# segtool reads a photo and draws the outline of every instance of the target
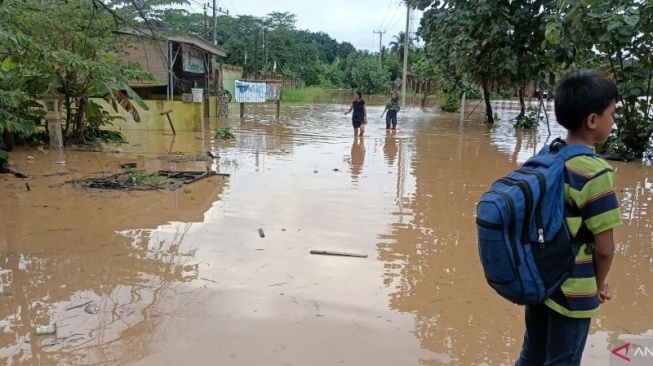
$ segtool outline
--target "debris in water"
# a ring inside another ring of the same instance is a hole
[[[94,315],[98,313],[99,309],[99,306],[94,302],[90,302],[84,307],[84,311],[87,313]]]
[[[123,150],[121,149],[117,149],[113,152],[118,153],[123,153]]]
[[[206,278],[200,278],[200,280],[211,282],[216,284],[220,284],[218,283],[220,282]]]
[[[173,191],[179,189],[184,184],[189,184],[216,174],[210,171],[173,171],[161,170],[155,173],[147,173],[143,171],[128,169],[127,172],[87,179],[71,182],[77,185],[88,188],[107,189],[123,189],[146,190],[153,190],[167,188]]]
[[[333,251],[317,250],[312,250],[311,249],[310,254],[319,255],[327,255],[340,256],[355,257],[362,258],[366,258],[369,257],[365,254],[357,254],[353,253],[337,252]]]
[[[31,191],[31,189],[28,183],[26,182],[25,184],[27,191]]]
[[[32,156],[27,156],[27,160],[32,161],[33,161],[36,159]]]
[[[124,169],[133,169],[137,167],[137,163],[123,163],[119,165],[121,166],[120,167]]]
[[[341,170],[337,168],[334,168],[333,170],[334,172],[338,172]]]
[[[55,323],[50,325],[37,327],[36,330],[37,335],[43,335],[54,334],[56,331],[56,327]]]
[[[164,160],[173,163],[180,163],[200,161],[210,162],[213,159],[207,154],[198,154],[190,156],[185,156],[180,153],[173,157],[167,156],[157,158],[160,160]]]
[[[56,164],[60,165],[64,165],[67,163],[64,161],[57,161]]]
[[[258,232],[261,238],[264,238],[265,236],[264,232],[262,228],[260,228],[259,227]]]
[[[92,303],[94,302],[92,301],[88,301],[81,304],[69,306],[64,309],[67,311],[78,308],[83,307]]]

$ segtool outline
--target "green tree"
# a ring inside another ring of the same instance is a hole
[[[119,45],[111,34],[116,24],[116,14],[85,0],[58,0],[45,3],[35,0],[5,0],[3,19],[8,36],[23,34],[33,40],[39,46],[20,49],[21,43],[15,43],[16,51],[10,59],[18,67],[36,70],[45,80],[46,84],[54,88],[62,94],[65,111],[65,134],[80,142],[96,131],[99,126],[90,126],[85,118],[90,97],[103,97],[117,110],[119,105],[129,112],[138,122],[139,116],[134,103],[147,111],[148,108],[136,93],[126,84],[130,81],[153,81],[153,76],[143,72],[139,65],[121,62],[117,54]]]
[[[365,94],[370,94],[385,93],[389,91],[390,87],[390,72],[379,62],[378,58],[366,52],[358,52],[349,56],[346,63],[345,77],[349,82],[350,87],[359,89]]]
[[[404,48],[406,39],[406,34],[402,31],[392,37],[393,40],[389,43],[390,49],[389,48],[390,54],[394,55],[399,61],[403,63],[404,52]],[[409,57],[411,52],[415,49],[413,40],[409,38],[408,41],[408,45]]]
[[[166,27],[169,30],[181,33],[188,33],[198,35],[205,38],[211,38],[210,30],[212,29],[212,24],[206,24],[206,31],[205,28],[205,22],[204,15],[199,13],[191,13],[184,9],[164,9],[160,15],[160,23]]]
[[[443,1],[417,0],[411,2],[422,9],[430,8],[424,13],[421,23],[420,32],[429,47],[429,53],[435,62],[442,62],[445,71],[456,76],[444,78],[454,82],[461,80],[470,80],[482,86],[486,108],[486,120],[490,123],[494,122],[490,98],[490,85],[506,85],[518,88],[521,107],[519,118],[525,114],[524,87],[531,82],[538,83],[548,75],[551,57],[542,48],[549,11],[554,2],[550,0],[472,0],[447,0]]]
[[[449,0],[445,1],[422,1],[422,5],[430,6],[421,19],[420,33],[430,50],[435,62],[443,62],[447,65],[458,64],[450,72],[457,72],[459,77],[467,77],[482,86],[486,108],[486,119],[488,123],[495,123],[490,98],[490,88],[492,84],[504,82],[506,78],[505,65],[511,62],[513,53],[507,40],[508,36],[509,24],[501,12],[500,2],[480,0],[473,1],[459,0]]]
[[[650,147],[650,140],[653,130],[651,115],[651,96],[653,77],[653,3],[648,1],[630,0],[607,0],[598,2],[586,0],[562,0],[556,15],[547,26],[547,42],[552,47],[558,47],[559,53],[571,56],[560,65],[563,70],[578,67],[592,67],[601,70],[616,82],[619,92],[619,101],[615,118],[617,127],[614,136],[607,145],[603,145],[600,150],[615,153],[630,153],[641,157]]]
[[[271,12],[265,17],[263,21],[263,25],[271,29],[276,29],[280,28],[293,29],[295,28],[296,20],[296,15],[289,12]]]
[[[38,95],[46,90],[47,86],[43,82],[43,75],[26,65],[19,65],[14,61],[26,54],[34,54],[39,46],[30,38],[21,34],[16,35],[11,34],[0,28],[0,39],[4,39],[0,46],[0,173],[8,172],[7,162],[8,158],[7,152],[12,150],[15,136],[27,136],[34,132],[36,124],[40,122],[45,113],[37,101]],[[0,7],[0,17],[5,13]]]

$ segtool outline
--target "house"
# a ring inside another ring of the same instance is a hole
[[[146,28],[133,28],[114,31],[120,49],[119,54],[122,60],[136,62],[140,64],[144,70],[159,78],[160,83],[150,83],[132,82],[129,86],[136,91],[145,99],[152,99],[181,100],[182,94],[191,93],[191,88],[203,88],[205,96],[215,95],[218,88],[215,87],[218,74],[216,64],[213,60],[218,57],[227,57],[227,51],[196,35],[181,35],[160,29]]]

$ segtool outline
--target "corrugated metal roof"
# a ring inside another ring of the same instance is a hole
[[[199,48],[204,50],[212,54],[217,55],[223,57],[227,57],[227,51],[207,41],[202,38],[195,35],[191,35],[187,36],[183,36],[169,37],[168,39],[175,42],[192,44]]]
[[[154,36],[174,42],[192,44],[205,51],[225,58],[228,54],[226,50],[196,35],[191,34],[187,35],[183,35],[175,34],[168,30],[152,28],[122,28],[113,31],[118,34],[141,36]]]

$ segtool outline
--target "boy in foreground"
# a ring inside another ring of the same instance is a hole
[[[522,350],[516,366],[547,366],[558,365],[573,366],[580,365],[592,318],[598,314],[600,305],[612,297],[606,280],[614,254],[613,228],[622,224],[621,214],[615,192],[613,168],[605,161],[597,156],[577,156],[566,161],[565,190],[565,218],[571,236],[588,237],[580,248],[571,275],[552,296],[539,305],[525,307],[526,330]],[[592,70],[582,69],[571,72],[560,82],[555,92],[555,112],[558,123],[568,131],[565,143],[570,144],[585,144],[594,150],[594,144],[606,141],[611,132],[618,93],[615,83]]]

